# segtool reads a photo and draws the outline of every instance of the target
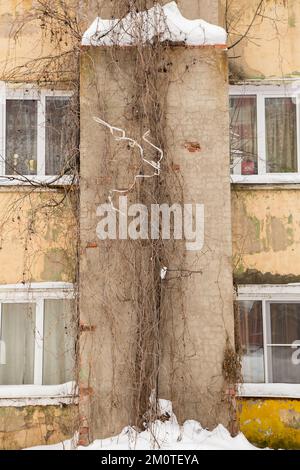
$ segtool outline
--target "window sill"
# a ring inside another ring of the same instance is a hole
[[[24,176],[20,175],[12,176],[6,175],[8,176],[0,176],[0,186],[63,186],[70,185],[77,182],[77,178],[72,175],[65,175],[60,177],[56,176],[42,176],[34,175]]]
[[[238,396],[248,398],[285,398],[300,399],[300,384],[290,384],[272,383],[268,384],[264,383],[260,384],[250,383],[245,384],[239,384]]]
[[[230,175],[231,179],[231,183],[236,184],[300,184],[300,173],[273,173],[275,174],[255,175]]]
[[[50,405],[73,404],[78,403],[78,390],[75,382],[69,382],[59,385],[0,385],[0,407],[12,407],[35,406],[39,405],[42,406]]]

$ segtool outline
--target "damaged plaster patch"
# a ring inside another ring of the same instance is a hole
[[[249,210],[245,202],[242,202],[239,211],[239,218],[237,219],[236,234],[236,245],[238,242],[237,251],[238,253],[243,252],[243,254],[255,254],[265,252],[273,251],[275,252],[284,251],[289,247],[294,244],[294,233],[293,216],[290,214],[286,216],[279,217],[275,217],[268,214],[264,214],[259,218],[255,212]]]
[[[286,426],[293,429],[300,430],[300,413],[293,409],[283,409],[279,411],[280,417],[285,426]]]
[[[292,244],[293,244],[293,240],[292,236],[293,232],[289,229],[286,228],[282,220],[276,217],[270,217],[267,221],[267,232],[269,241],[272,248],[274,252],[282,251]]]
[[[186,142],[184,146],[190,153],[200,152],[201,151],[201,147],[199,143],[197,142]]]

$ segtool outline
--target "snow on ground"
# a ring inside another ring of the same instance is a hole
[[[157,420],[145,431],[138,433],[131,427],[125,427],[119,435],[109,438],[101,440],[96,440],[87,447],[76,447],[75,439],[49,446],[41,446],[30,448],[30,450],[120,450],[207,450],[253,450],[257,449],[251,444],[250,444],[242,433],[235,437],[231,437],[230,433],[221,425],[217,426],[213,431],[208,431],[202,428],[199,422],[192,420],[188,420],[181,427],[178,423],[176,417],[172,411],[172,407],[171,403],[165,400],[160,400],[160,408],[170,415],[169,420],[165,421]]]
[[[154,38],[159,38],[160,41],[183,42],[188,45],[222,45],[226,44],[227,34],[223,28],[206,22],[200,19],[191,20],[184,18],[181,14],[175,1],[172,1],[163,6],[158,4],[146,11],[138,12],[131,12],[122,19],[113,19],[107,20],[97,17],[88,29],[84,34],[82,40],[82,45],[87,46],[115,46],[113,45],[128,46],[140,43],[153,42]]]

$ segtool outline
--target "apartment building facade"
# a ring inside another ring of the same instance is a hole
[[[170,268],[160,287],[160,366],[156,381],[161,396],[172,400],[179,420],[196,419],[209,429],[221,422],[235,431],[237,420],[246,437],[259,446],[300,448],[300,377],[296,341],[300,339],[300,265],[298,196],[300,159],[299,126],[300,56],[295,45],[300,33],[299,1],[270,1],[257,11],[258,2],[215,2],[183,0],[177,3],[186,19],[201,18],[229,29],[228,52],[225,44],[191,47],[172,44],[159,58],[158,83],[165,94],[157,96],[164,113],[165,139],[168,166],[162,178],[168,194],[151,185],[139,189],[129,202],[151,203],[148,192],[168,198],[158,202],[203,203],[205,210],[205,244],[200,256],[186,255],[181,244],[164,246],[159,266],[152,264],[153,246],[133,241],[99,240],[96,230],[99,217],[96,207],[105,202],[112,188],[127,187],[138,169],[130,148],[127,155],[108,130],[92,118],[99,117],[138,138],[143,135],[147,115],[132,117],[133,111],[139,112],[136,82],[140,77],[133,49],[82,46],[80,56],[80,212],[78,203],[76,130],[73,126],[78,77],[66,66],[62,75],[57,67],[45,80],[33,60],[54,54],[56,44],[41,18],[21,30],[21,40],[13,41],[10,29],[34,7],[33,2],[4,2],[0,16],[1,86],[0,144],[1,148],[0,208],[2,221],[0,259],[1,348],[0,361],[0,448],[17,448],[57,442],[73,435],[79,429],[82,443],[117,433],[133,419],[140,390],[136,389],[137,337],[142,338],[149,360],[152,342],[140,334],[140,311],[146,322],[153,320],[140,296],[153,305],[153,276],[163,266]],[[242,365],[241,387],[230,377],[224,378],[224,352],[234,345],[234,334]],[[97,16],[110,17],[111,11],[106,2],[86,8],[79,6],[81,34]],[[62,37],[67,49],[69,37],[66,31]]]
[[[289,2],[268,2],[259,13],[249,38],[229,50],[231,75],[230,98],[231,134],[232,212],[234,277],[240,313],[240,335],[244,381],[241,417],[241,428],[248,438],[262,446],[287,447],[299,448],[299,364],[297,352],[297,344],[299,333],[299,202],[299,86],[298,73],[300,62],[295,42],[299,36],[299,2]],[[248,3],[231,6],[232,30],[242,32],[243,27],[255,13],[255,4],[251,10]],[[233,34],[231,38],[231,46],[239,39]]]
[[[0,4],[1,105],[0,118],[1,173],[0,206],[1,217],[0,336],[0,377],[0,449],[22,448],[40,443],[60,441],[73,433],[76,406],[75,391],[75,342],[77,327],[74,304],[74,286],[77,244],[76,199],[71,183],[73,178],[71,169],[77,145],[71,122],[76,118],[71,112],[74,90],[66,85],[66,78],[62,76],[57,81],[57,73],[48,66],[42,66],[38,59],[52,54],[54,46],[43,35],[42,22],[30,17],[33,3],[8,1]],[[20,27],[20,37],[14,37]],[[50,76],[45,77],[45,68]]]

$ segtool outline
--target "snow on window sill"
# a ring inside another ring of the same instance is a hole
[[[293,384],[271,383],[267,384],[267,383],[258,384],[252,383],[239,384],[238,396],[242,397],[255,398],[287,398],[300,399],[300,384]]]
[[[44,176],[32,175],[27,176],[17,175],[8,175],[6,176],[0,176],[0,186],[36,186],[40,185],[53,186],[61,186],[70,185],[77,182],[77,178],[74,177],[74,175],[65,175],[60,177],[58,176],[48,176],[42,175]]]
[[[12,406],[16,407],[40,405],[49,405],[72,404],[78,403],[78,389],[75,382],[66,382],[68,383],[57,385],[0,385],[0,407],[5,407]]]
[[[300,173],[274,173],[272,174],[248,175],[230,175],[232,184],[236,184],[300,184]]]

